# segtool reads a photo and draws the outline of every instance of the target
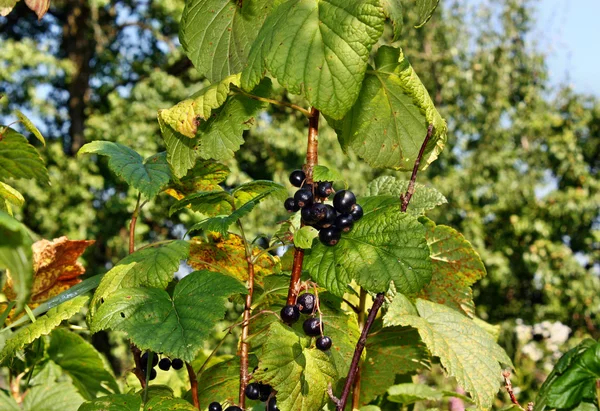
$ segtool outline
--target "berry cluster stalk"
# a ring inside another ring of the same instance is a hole
[[[185,363],[188,374],[190,380],[191,390],[192,397],[194,405],[197,409],[200,409],[200,406],[198,394],[198,386],[196,374],[191,364],[186,362],[187,363]]]
[[[330,388],[329,393],[332,400],[336,405],[336,411],[344,411],[347,402],[359,370],[360,359],[366,343],[369,332],[378,313],[384,301],[385,293],[378,293],[369,312],[367,320],[363,328],[359,339],[356,345],[353,357],[343,390],[342,395],[339,399],[335,397]],[[428,128],[427,133],[415,162],[408,188],[406,193],[400,196],[401,208],[401,212],[406,212],[411,198],[414,193],[414,187],[420,162],[424,154],[425,150],[433,131],[433,126],[431,123]]]
[[[311,115],[309,119],[308,137],[306,158],[306,162],[303,168],[303,170],[306,176],[306,184],[313,184],[313,169],[318,163],[318,143],[319,111],[313,107],[311,110]],[[298,294],[304,254],[303,250],[299,248],[295,248],[294,257],[289,289],[286,304],[291,305],[295,304],[295,301]]]
[[[251,314],[254,283],[254,265],[252,257],[252,253],[247,241],[241,221],[238,219],[238,224],[245,248],[245,254],[248,266],[248,292],[246,296],[242,324],[241,339],[239,351],[240,359],[240,370],[239,405],[243,410],[245,407],[245,390],[250,378],[248,369],[249,367],[249,345],[247,341],[249,334],[249,322]]]

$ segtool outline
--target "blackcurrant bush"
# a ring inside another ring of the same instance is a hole
[[[300,295],[297,299],[296,303],[301,313],[306,314],[312,314],[315,308],[316,298],[314,294],[308,293]]]
[[[258,383],[252,383],[247,385],[245,389],[245,393],[246,397],[252,400],[258,400],[260,396],[260,384]]]
[[[280,315],[283,322],[290,325],[298,321],[298,320],[300,316],[300,312],[297,306],[293,305],[285,305],[280,312]]]
[[[275,397],[272,397],[267,403],[266,407],[266,411],[279,411],[279,409],[277,405],[277,402]]]
[[[311,211],[311,206],[307,206],[302,208],[301,213],[301,218],[303,223],[307,225],[312,225],[317,223],[317,221],[314,217],[313,213]]]
[[[157,373],[156,369],[152,368],[150,372],[149,380],[154,380],[156,378],[157,374]]]
[[[336,193],[333,200],[333,205],[338,212],[345,214],[352,212],[352,207],[356,202],[356,197],[351,191],[347,190],[341,190]]]
[[[330,337],[326,336],[321,336],[317,338],[316,342],[316,346],[319,350],[324,351],[326,351],[330,349],[332,345],[332,341]]]
[[[295,201],[298,207],[304,207],[312,204],[313,200],[313,194],[311,189],[307,188],[302,188],[295,193],[294,198]]]
[[[341,237],[341,230],[334,226],[329,226],[331,227],[321,229],[319,233],[319,238],[322,243],[327,246],[332,246],[336,245],[339,241]]]
[[[338,216],[337,217],[335,221],[335,226],[344,232],[348,232],[352,229],[354,221],[352,216],[349,214],[342,214]]]
[[[299,210],[300,208],[296,203],[294,199],[294,198],[289,197],[291,198],[286,199],[284,203],[284,205],[285,209],[289,212],[295,212]]]
[[[301,170],[294,170],[290,175],[289,180],[292,185],[296,187],[301,187],[306,177],[305,173]]]
[[[165,357],[160,360],[158,364],[159,368],[164,371],[168,371],[170,369],[171,365],[171,361],[170,359]]]
[[[334,191],[333,187],[331,182],[319,182],[317,186],[316,193],[318,197],[325,198],[329,197]]]
[[[183,366],[183,362],[182,360],[177,358],[178,359],[173,359],[171,364],[173,369],[178,370],[180,370]]]
[[[213,402],[209,404],[208,411],[221,411],[223,410],[221,404],[217,402]]]
[[[259,387],[260,392],[259,399],[261,402],[267,401],[272,391],[272,387],[270,385],[264,384],[260,384]]]
[[[303,329],[306,335],[311,336],[316,336],[321,335],[321,323],[319,319],[319,318],[314,317],[316,318],[309,318],[303,322]]]
[[[140,360],[141,366],[144,368],[146,368],[147,364],[148,364],[149,352],[145,352],[141,357]],[[152,367],[154,367],[158,364],[159,360],[155,352],[152,359]]]
[[[226,408],[225,411],[243,411],[240,407],[236,406],[230,406]]]
[[[362,207],[358,204],[354,204],[352,207],[352,212],[351,210],[350,214],[353,218],[355,222],[361,219],[364,213]]]

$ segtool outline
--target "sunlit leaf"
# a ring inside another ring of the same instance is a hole
[[[4,180],[8,178],[16,178],[35,179],[42,184],[48,184],[49,180],[48,173],[43,161],[38,152],[27,140],[24,136],[10,128],[6,127],[0,126],[0,180]]]

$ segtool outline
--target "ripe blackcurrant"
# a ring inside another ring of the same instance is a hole
[[[358,204],[354,204],[352,207],[352,212],[351,210],[350,214],[353,218],[355,222],[361,219],[364,213],[362,207]]]
[[[339,241],[341,237],[341,230],[334,226],[329,226],[331,227],[321,229],[319,233],[319,238],[322,243],[327,246],[332,246],[336,245]]]
[[[318,222],[322,220],[326,217],[327,213],[327,206],[321,203],[317,203],[312,205],[309,209],[311,217]]]
[[[270,385],[264,384],[259,384],[260,395],[259,396],[259,400],[263,402],[267,400],[271,394],[272,388]]]
[[[304,207],[312,204],[313,200],[313,195],[312,190],[311,190],[307,188],[302,188],[295,193],[294,198],[295,201],[298,207]]]
[[[325,198],[329,197],[334,191],[333,187],[331,182],[319,182],[317,186],[316,193],[318,197]]]
[[[345,214],[352,212],[352,207],[356,202],[356,197],[351,191],[347,190],[341,190],[336,193],[333,200],[333,205],[338,212]]]
[[[275,397],[272,397],[267,403],[266,407],[266,411],[279,411],[279,409],[277,405],[277,402]]]
[[[173,359],[171,363],[173,369],[178,370],[182,368],[183,366],[183,362],[182,360],[177,358],[178,359]]]
[[[332,341],[330,337],[326,336],[321,336],[317,338],[316,342],[316,346],[319,350],[324,351],[326,351],[330,349],[332,345]]]
[[[326,209],[326,213],[325,217],[321,220],[319,221],[318,226],[320,228],[327,228],[334,224],[337,214],[333,206],[329,205],[325,205]]]
[[[300,316],[300,312],[297,306],[293,305],[287,305],[282,308],[280,314],[282,321],[290,325],[298,321],[298,320]]]
[[[221,411],[223,410],[221,404],[217,402],[213,402],[209,404],[208,411]]]
[[[285,209],[289,212],[295,212],[299,210],[300,208],[296,203],[294,199],[294,198],[289,197],[291,198],[286,199],[284,203],[284,205]]]
[[[301,170],[294,170],[290,175],[289,180],[292,185],[296,187],[301,187],[306,177],[305,173]]]
[[[338,216],[337,217],[335,221],[335,226],[344,232],[348,232],[352,229],[354,221],[352,216],[349,214],[342,214]]]
[[[243,411],[240,407],[236,406],[230,406],[226,408],[225,411]]]
[[[258,400],[260,395],[260,384],[258,383],[252,383],[247,385],[245,389],[245,393],[246,397],[252,400]]]
[[[146,352],[141,356],[140,361],[142,368],[146,368],[148,363],[149,353],[150,352]],[[158,363],[159,361],[158,356],[155,352],[152,359],[152,367],[155,367]]]
[[[306,314],[312,314],[315,308],[316,298],[314,294],[308,293],[300,295],[297,299],[296,303],[301,313]]]
[[[321,323],[319,319],[320,318],[313,317],[315,318],[309,318],[303,322],[303,329],[306,335],[311,336],[317,336],[321,334]]]
[[[168,371],[170,369],[171,365],[171,361],[170,359],[165,357],[166,358],[162,358],[158,364],[159,368],[164,371]]]
[[[157,373],[156,369],[152,368],[150,372],[149,380],[154,380],[156,378],[157,374]]]
[[[311,211],[311,206],[307,206],[302,208],[301,213],[301,218],[303,223],[307,225],[312,225],[317,223],[317,221],[314,217],[313,213]]]

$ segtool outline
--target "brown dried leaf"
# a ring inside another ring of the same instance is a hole
[[[50,4],[50,0],[25,0],[26,5],[33,11],[35,12],[39,21],[45,15],[49,8]]]

